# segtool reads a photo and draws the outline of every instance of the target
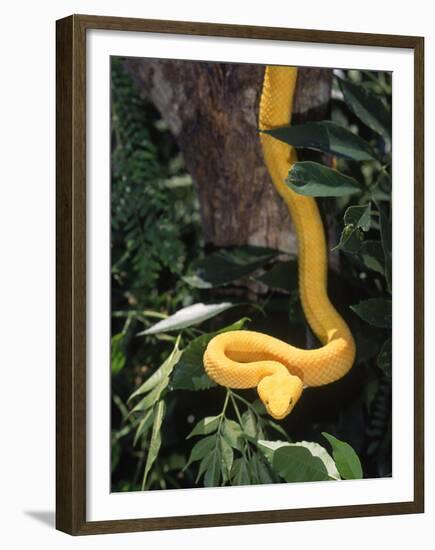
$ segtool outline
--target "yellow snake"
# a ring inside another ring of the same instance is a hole
[[[300,195],[292,191],[285,183],[289,170],[297,160],[296,149],[261,132],[260,137],[266,164],[275,187],[287,205],[295,227],[298,243],[299,292],[305,316],[311,328],[323,345],[319,349],[306,350],[295,347],[268,335],[251,331],[232,331],[219,334],[210,341],[204,354],[204,366],[207,373],[216,383],[231,388],[249,388],[256,387],[260,398],[271,416],[277,419],[283,418],[289,414],[300,397],[304,387],[328,384],[344,376],[352,366],[355,358],[355,343],[348,326],[332,305],[327,294],[327,254],[324,230],[315,198]],[[290,124],[298,69],[290,67],[268,66],[265,71],[259,114],[259,130],[266,130]]]

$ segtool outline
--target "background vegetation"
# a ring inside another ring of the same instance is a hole
[[[357,341],[356,365],[344,379],[325,387],[306,389],[294,412],[281,422],[274,422],[266,413],[254,390],[233,391],[215,385],[204,372],[201,355],[215,332],[245,328],[262,331],[302,347],[317,345],[301,311],[297,288],[296,259],[269,248],[247,246],[206,251],[202,239],[197,196],[175,141],[153,106],[143,101],[119,59],[112,62],[112,491],[342,479],[391,476],[391,79],[389,74],[360,71],[335,71],[330,120],[275,130],[272,135],[297,147],[301,161],[289,173],[288,186],[300,193],[317,197],[329,229],[335,235],[334,268],[329,275],[329,293],[334,304],[348,322]],[[334,170],[324,160],[334,158]]]

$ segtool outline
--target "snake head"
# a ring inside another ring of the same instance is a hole
[[[298,377],[290,374],[283,375],[278,373],[263,378],[257,386],[257,390],[260,398],[265,406],[268,413],[275,419],[282,419],[290,413],[301,395],[303,388],[302,380]]]

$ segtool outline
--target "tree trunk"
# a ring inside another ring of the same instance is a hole
[[[273,247],[288,253],[296,253],[296,241],[287,209],[272,185],[263,158],[257,131],[258,109],[265,67],[257,65],[164,60],[127,59],[125,66],[138,85],[144,98],[155,105],[173,133],[184,156],[187,168],[197,187],[199,197],[205,243],[220,247],[248,244]],[[294,123],[324,118],[328,111],[331,81],[331,70],[303,68],[299,70],[294,109]]]

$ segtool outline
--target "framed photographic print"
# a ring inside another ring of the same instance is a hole
[[[306,520],[424,512],[423,368],[423,38],[414,37],[73,15],[57,23],[57,528],[73,535]]]

